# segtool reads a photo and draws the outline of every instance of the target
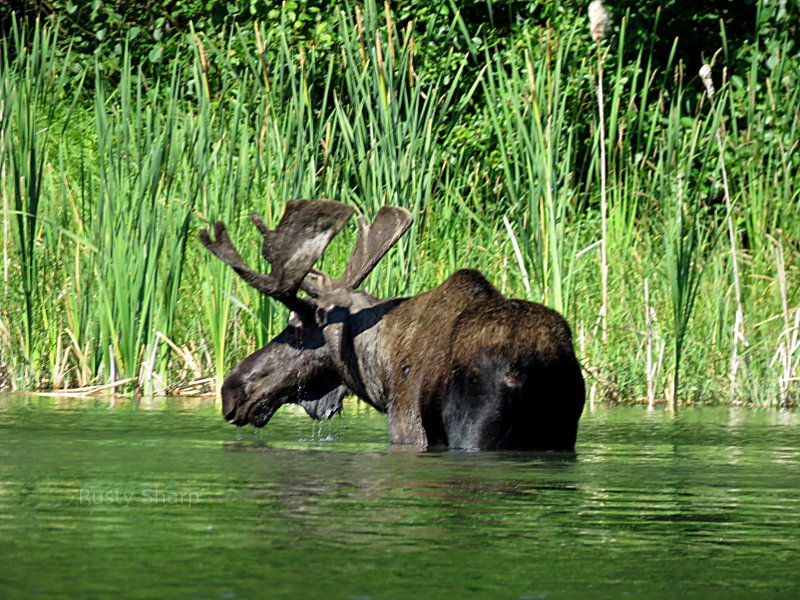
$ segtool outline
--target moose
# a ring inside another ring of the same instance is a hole
[[[385,414],[391,443],[464,449],[520,449],[573,452],[585,395],[584,379],[573,349],[570,327],[560,314],[538,303],[506,298],[476,270],[458,270],[437,287],[418,296],[380,299],[356,289],[413,222],[411,212],[399,207],[383,206],[370,224],[360,215],[356,242],[341,277],[336,280],[313,267],[335,235],[343,229],[355,210],[337,201],[299,199],[288,202],[276,229],[270,230],[256,212],[250,216],[263,238],[262,255],[272,268],[264,274],[247,266],[233,245],[223,222],[215,223],[213,239],[205,229],[198,234],[206,249],[231,267],[250,286],[285,305],[291,311],[286,328],[261,349],[243,359],[226,378],[221,388],[223,417],[231,424],[263,427],[283,403],[299,403],[313,419],[329,418],[341,409],[344,397],[351,393]]]

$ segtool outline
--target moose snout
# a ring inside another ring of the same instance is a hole
[[[225,420],[231,423],[235,423],[235,417],[238,405],[237,400],[238,394],[235,386],[231,385],[230,377],[223,384],[221,389],[222,409],[222,413]]]
[[[227,399],[223,398],[223,403],[222,410],[223,416],[227,422],[232,422],[235,415],[236,409],[235,402],[231,399]]]
[[[233,424],[233,418],[235,414],[235,406],[223,404],[223,416],[226,421]]]

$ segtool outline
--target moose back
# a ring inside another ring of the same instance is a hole
[[[460,270],[429,292],[406,298],[379,299],[356,290],[378,262],[409,227],[413,219],[406,209],[383,206],[370,226],[359,216],[357,240],[342,276],[336,281],[313,267],[327,246],[352,216],[353,208],[331,200],[292,200],[275,230],[269,230],[257,213],[250,216],[263,237],[262,254],[272,267],[268,275],[250,269],[235,249],[222,222],[215,224],[214,237],[202,230],[199,238],[208,250],[233,268],[250,286],[286,305],[291,311],[287,327],[265,346],[242,360],[226,378],[221,388],[223,416],[232,424],[264,426],[283,403],[298,403],[315,419],[329,418],[341,409],[343,398],[350,392],[386,414],[390,439],[394,443],[472,449],[520,449],[573,451],[585,396],[584,380],[573,350],[570,328],[560,314],[537,303],[505,298],[476,270]]]

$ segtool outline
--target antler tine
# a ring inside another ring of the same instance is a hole
[[[260,214],[253,212],[250,216],[251,220],[262,235],[263,240],[262,247],[262,256],[272,265],[272,259],[269,253],[270,242],[269,241],[272,233],[263,220]]]
[[[353,250],[342,276],[334,285],[338,287],[346,287],[354,290],[364,281],[380,260],[407,230],[413,221],[413,217],[409,211],[401,207],[383,206],[376,215],[372,224],[368,225],[366,219],[362,216],[358,218],[359,233]]]
[[[214,225],[214,241],[206,230],[199,231],[200,240],[208,250],[218,258],[233,268],[240,277],[249,285],[260,292],[281,301],[288,306],[294,304],[294,294],[284,294],[278,286],[275,277],[271,274],[264,274],[253,270],[243,260],[231,241],[224,223],[220,221]]]
[[[317,298],[335,287],[332,278],[327,274],[315,268],[310,271],[308,275],[301,284],[301,289],[313,298]]]
[[[263,237],[262,254],[272,267],[269,274],[258,273],[247,266],[231,242],[224,224],[219,221],[215,226],[214,235],[216,239],[212,240],[207,231],[200,231],[200,239],[209,251],[229,265],[250,285],[261,292],[280,301],[293,310],[300,310],[305,307],[304,301],[297,299],[296,294],[303,280],[312,268],[334,236],[343,228],[353,211],[351,207],[334,201],[297,199],[287,203],[283,217],[274,231],[269,230],[260,216],[254,213],[251,218]]]

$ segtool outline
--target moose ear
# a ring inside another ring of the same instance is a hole
[[[371,225],[367,225],[366,219],[362,216],[358,218],[359,233],[352,253],[342,276],[336,283],[336,287],[347,287],[351,289],[356,289],[375,267],[380,260],[407,230],[413,221],[413,217],[409,211],[401,207],[383,206],[376,215]]]
[[[352,207],[335,201],[296,199],[287,203],[283,217],[274,231],[268,229],[260,215],[253,213],[250,217],[263,236],[262,255],[272,265],[271,274],[276,280],[276,287],[281,290],[296,291],[302,281],[323,253],[334,236],[340,232],[352,215],[353,211]]]

